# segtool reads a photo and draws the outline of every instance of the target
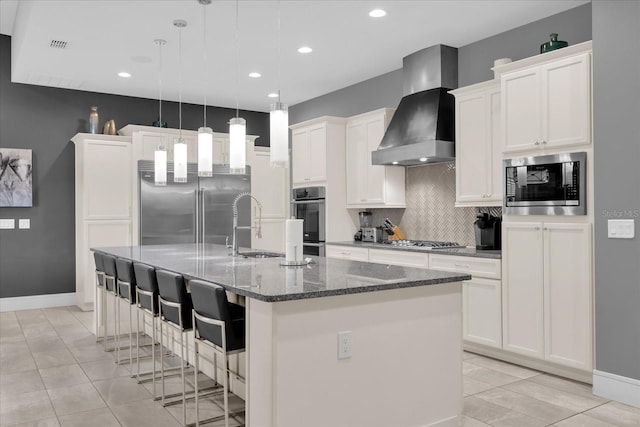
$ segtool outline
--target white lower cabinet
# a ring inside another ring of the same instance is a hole
[[[344,246],[334,245],[326,245],[326,258],[335,258],[348,260],[361,261],[367,262],[369,259],[369,250],[366,248],[360,248]]]
[[[501,273],[501,260],[495,259],[441,255],[432,253],[429,257],[429,269],[465,273],[472,275],[472,280],[463,281],[463,339],[468,342],[477,343],[496,348],[502,348],[502,314]]]
[[[592,370],[592,296],[591,223],[549,223],[543,222],[521,223],[507,223],[503,224],[503,330],[503,349],[583,370]]]

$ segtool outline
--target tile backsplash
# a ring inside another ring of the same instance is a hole
[[[443,163],[441,164],[420,166],[407,168],[406,189],[406,209],[371,209],[373,224],[380,225],[386,216],[403,230],[409,239],[424,240],[455,241],[464,245],[475,246],[474,225],[477,212],[488,212],[495,216],[501,216],[501,208],[479,208],[455,207],[455,163]]]

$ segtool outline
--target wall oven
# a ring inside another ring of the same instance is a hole
[[[307,255],[312,255],[325,256],[325,187],[308,187],[292,189],[292,214],[295,218],[304,220],[303,227],[303,253]]]
[[[503,209],[503,214],[524,215],[586,215],[586,152],[550,155],[518,158],[504,160],[503,165],[504,204]]]

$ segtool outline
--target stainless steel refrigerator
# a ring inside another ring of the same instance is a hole
[[[233,229],[232,225],[233,215],[232,205],[234,200],[241,192],[251,192],[250,166],[246,167],[246,174],[230,174],[228,166],[214,165],[213,177],[197,177],[197,164],[188,164],[187,183],[173,183],[173,163],[167,163],[167,186],[155,186],[154,181],[154,163],[150,161],[138,161],[139,203],[139,227],[140,245],[146,245],[180,243],[203,243],[226,244],[228,237],[228,245],[232,242]],[[249,197],[243,197],[238,202],[238,224],[242,226],[251,224],[251,202]],[[251,230],[241,229],[238,234],[239,247],[251,247]]]

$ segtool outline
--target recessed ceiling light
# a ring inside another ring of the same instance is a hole
[[[378,18],[386,16],[387,12],[385,10],[381,9],[375,9],[369,12],[369,16],[374,18]]]
[[[398,161],[393,161],[392,163],[393,165],[397,165],[398,163]]]
[[[253,78],[257,78],[261,77],[261,74],[257,72],[251,72],[250,74],[249,72],[249,77]]]
[[[131,74],[127,72],[119,72],[118,75],[120,77],[127,78],[131,77]]]
[[[269,93],[267,96],[271,98],[277,98],[279,96],[278,93]]]
[[[298,48],[298,52],[303,54],[310,53],[312,52],[312,48],[311,48],[307,46],[303,46],[303,47]]]
[[[427,161],[427,158],[425,157],[422,157],[418,159],[420,160],[418,161],[425,162]]]

